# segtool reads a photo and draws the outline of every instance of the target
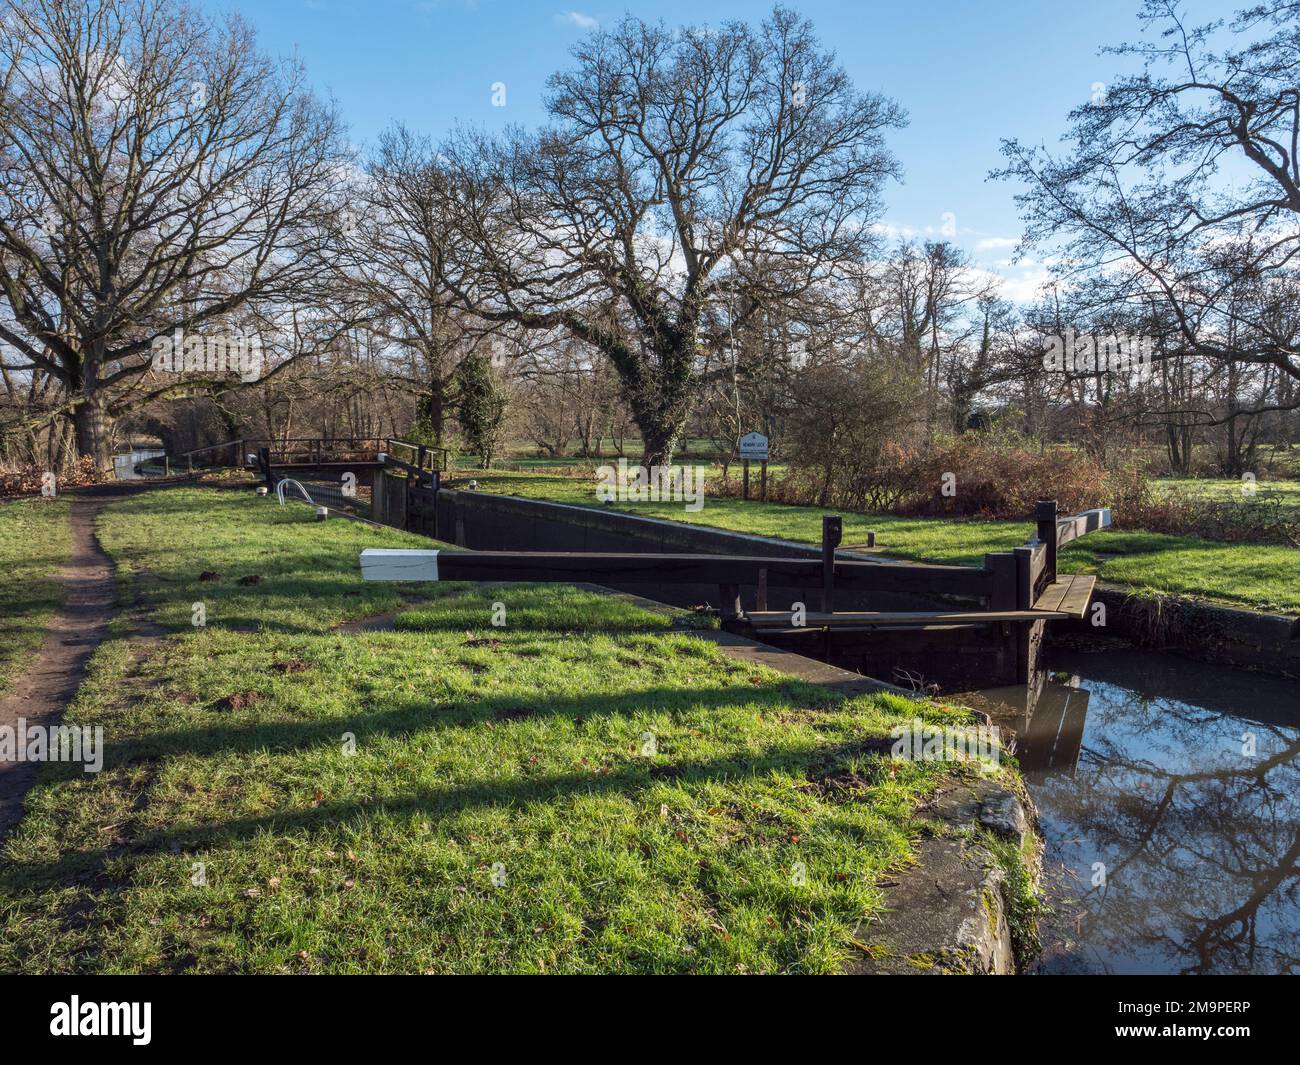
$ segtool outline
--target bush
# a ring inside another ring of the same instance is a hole
[[[869,469],[841,470],[837,477],[827,478],[823,469],[794,468],[769,490],[769,499],[784,503],[841,507],[848,510],[916,516],[1028,520],[1038,499],[1056,499],[1062,515],[1105,505],[1111,508],[1116,526],[1228,542],[1252,542],[1300,546],[1300,519],[1278,499],[1209,500],[1158,492],[1144,470],[1135,463],[1107,470],[1085,453],[1066,447],[1041,447],[1018,437],[969,434],[942,441],[928,451],[889,444],[880,449],[878,462]],[[944,495],[944,484],[952,484],[954,494]],[[737,494],[732,485],[725,485],[725,494]]]
[[[1037,499],[1057,499],[1062,514],[1103,505],[1107,496],[1107,473],[1101,465],[1084,453],[1067,447],[1035,448],[1017,437],[992,437],[986,434],[966,434],[904,457],[899,468],[879,473],[880,491],[899,496],[894,511],[918,515],[1025,519],[1032,514]]]
[[[903,372],[896,363],[860,361],[847,365],[832,363],[808,366],[792,384],[792,402],[783,435],[790,470],[777,492],[785,500],[872,510],[888,509],[897,503],[899,486],[883,481],[882,473],[895,469],[904,452],[894,441],[912,432],[919,391],[914,375]]]

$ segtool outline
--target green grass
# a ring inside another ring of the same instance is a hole
[[[1088,535],[1063,550],[1059,567],[1065,572],[1097,574],[1101,579],[1142,591],[1201,597],[1240,606],[1291,613],[1300,612],[1300,552],[1288,547],[1248,544],[1233,544],[1142,531],[1112,530]],[[820,543],[822,509],[740,500],[732,497],[708,498],[701,510],[690,512],[679,502],[600,504],[595,499],[595,479],[520,473],[481,473],[475,477],[482,490],[589,506],[612,506],[632,513],[801,542]],[[1031,522],[995,521],[964,521],[845,513],[844,545],[866,543],[868,529],[875,531],[881,553],[895,558],[951,564],[980,565],[986,552],[1008,550],[1024,543],[1034,530]]]
[[[24,670],[32,652],[39,646],[49,621],[62,602],[63,594],[57,572],[70,556],[72,540],[68,522],[68,503],[64,500],[38,497],[0,502],[0,619],[0,695],[8,690]]]
[[[957,768],[945,763],[896,763],[867,752],[866,743],[915,715],[957,724],[967,711],[881,695],[839,702],[826,690],[726,659],[716,647],[625,601],[558,586],[392,585],[361,582],[356,555],[365,545],[429,545],[429,541],[340,521],[316,524],[309,510],[230,493],[176,488],[129,498],[103,512],[103,543],[144,598],[138,614],[115,621],[67,720],[105,726],[108,752],[101,774],[48,764],[0,861],[0,972],[830,972],[850,954],[853,924],[881,908],[880,879],[910,858],[915,804]],[[403,594],[425,596],[388,632],[339,632],[338,622],[403,608]],[[857,774],[848,790],[816,786],[827,774]],[[130,626],[147,618],[164,636],[134,639]],[[206,603],[207,627],[191,626],[193,603]],[[490,625],[494,602],[506,604],[506,627]]]
[[[1279,502],[1285,509],[1300,514],[1300,481],[1260,479],[1249,483],[1239,479],[1186,479],[1165,478],[1154,481],[1158,489],[1171,495],[1222,502]]]

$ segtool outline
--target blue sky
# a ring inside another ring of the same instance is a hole
[[[888,189],[883,223],[919,237],[940,234],[950,213],[957,243],[1007,279],[1007,294],[1022,299],[1044,271],[1034,262],[1012,267],[1006,261],[1019,228],[1011,185],[984,178],[999,162],[999,137],[1055,143],[1069,110],[1121,70],[1119,58],[1097,54],[1101,45],[1134,39],[1138,0],[1095,0],[1077,4],[1007,0],[984,3],[931,0],[844,3],[787,0],[789,6],[811,18],[824,44],[833,49],[857,85],[891,95],[910,112],[910,125],[889,141],[905,167],[905,182]],[[515,0],[202,0],[209,12],[238,10],[257,28],[263,49],[275,55],[299,54],[317,88],[336,97],[358,143],[365,144],[393,120],[437,136],[459,120],[496,129],[508,123],[536,124],[545,117],[541,104],[547,74],[569,64],[568,47],[591,26],[614,22],[625,12],[678,25],[737,17],[758,22],[771,4],[626,0],[611,5],[575,0],[552,3]],[[1194,22],[1228,12],[1227,4],[1191,3]],[[491,106],[494,82],[506,85],[506,107]]]

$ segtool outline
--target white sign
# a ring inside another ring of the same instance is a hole
[[[741,437],[739,443],[740,456],[744,459],[751,459],[765,461],[769,458],[769,438],[757,432],[751,432]]]

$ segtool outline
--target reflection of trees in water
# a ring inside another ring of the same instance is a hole
[[[1041,807],[1060,830],[1063,850],[1075,852],[1086,871],[1093,861],[1105,862],[1108,888],[1088,890],[1081,898],[1089,912],[1084,936],[1101,955],[1162,956],[1174,972],[1290,972],[1300,968],[1300,739],[1295,730],[1251,723],[1170,701],[1130,698],[1094,700],[1088,738],[1073,779],[1056,777],[1036,788]],[[1248,730],[1256,735],[1256,755],[1240,754],[1240,734]]]

